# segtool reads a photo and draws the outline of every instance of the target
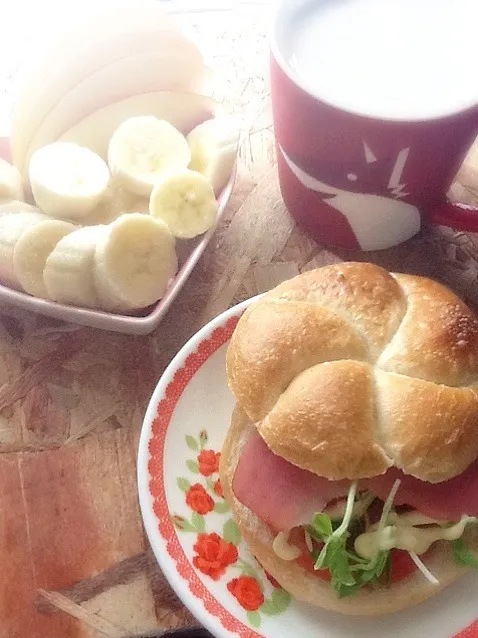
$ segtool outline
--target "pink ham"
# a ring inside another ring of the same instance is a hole
[[[440,520],[458,521],[462,515],[478,516],[478,460],[462,474],[448,481],[435,484],[425,482],[405,474],[396,468],[391,468],[383,475],[362,482],[362,486],[369,490],[380,499],[386,499],[396,479],[400,479],[401,483],[395,501],[395,505],[408,505],[425,515]]]
[[[245,445],[237,466],[233,482],[233,491],[238,500],[245,505],[261,519],[277,531],[290,529],[295,526],[311,522],[314,513],[322,511],[327,503],[348,493],[350,481],[331,481],[299,468],[273,453],[258,434],[254,433]]]
[[[346,495],[351,481],[331,481],[299,468],[273,453],[258,434],[254,433],[244,447],[233,479],[233,490],[237,498],[261,519],[276,530],[287,530],[299,525],[311,522],[314,513],[322,511],[329,502]],[[395,505],[408,505],[428,516],[441,520],[459,520],[462,515],[478,516],[478,460],[461,475],[449,481],[437,484],[431,484],[403,474],[399,469],[392,468],[383,475],[360,482],[360,488],[369,490],[380,499],[385,501],[397,477],[402,481],[395,501]]]

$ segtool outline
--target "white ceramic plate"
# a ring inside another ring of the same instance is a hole
[[[138,480],[141,509],[148,536],[159,564],[178,596],[204,626],[218,638],[237,636],[244,638],[264,637],[269,638],[370,638],[376,636],[396,638],[478,638],[478,573],[471,573],[427,603],[394,615],[379,619],[346,618],[291,600],[283,590],[274,586],[243,542],[218,486],[217,462],[235,401],[226,384],[225,357],[228,342],[242,312],[254,300],[249,300],[219,316],[191,339],[171,363],[158,384],[146,413],[140,444],[138,462]]]
[[[157,303],[142,314],[132,315],[123,315],[62,304],[31,296],[0,284],[0,305],[8,304],[64,321],[106,330],[130,334],[147,334],[153,331],[164,317],[178,294],[181,290],[208,244],[224,212],[235,182],[236,171],[235,168],[228,183],[219,196],[219,207],[215,224],[209,231],[199,238],[187,242],[178,243],[178,255],[180,263],[180,269],[170,284],[163,298]],[[0,156],[9,159],[8,140],[4,138],[0,140]]]

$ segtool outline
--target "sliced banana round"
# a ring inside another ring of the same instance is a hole
[[[43,274],[47,259],[50,254],[61,239],[79,227],[64,221],[51,219],[36,223],[25,231],[15,245],[13,259],[15,274],[23,289],[31,295],[48,299],[48,293],[44,283]]]
[[[8,201],[0,202],[0,216],[25,212],[33,212],[40,213],[40,208],[36,207],[19,200],[12,200]]]
[[[100,304],[104,309],[122,312],[126,310],[145,308],[162,298],[171,279],[175,275],[178,265],[174,239],[165,224],[152,219],[148,214],[132,213],[121,216],[109,225],[107,231],[100,239],[96,247],[95,262],[95,281]]]
[[[43,278],[48,297],[58,302],[62,303],[88,307],[97,307],[98,303],[94,281],[94,257],[97,243],[100,237],[106,232],[107,226],[98,225],[81,228],[67,235],[60,240],[47,258],[43,274]]]
[[[190,169],[202,173],[211,183],[217,196],[231,178],[236,159],[239,142],[240,123],[238,119],[232,116],[221,116],[204,122],[195,127],[188,135],[187,139],[191,153]]]
[[[191,160],[191,156],[188,144],[185,137],[173,126],[168,122],[152,116],[140,116],[130,118],[120,125],[111,138],[108,150],[108,162],[112,175],[118,178],[125,188],[141,196],[149,196],[155,183],[167,172],[186,168]]]
[[[21,285],[14,268],[14,250],[17,243],[27,229],[41,222],[49,219],[48,216],[33,212],[19,212],[0,216],[0,282],[16,289],[21,289]]]
[[[172,234],[178,238],[189,239],[206,232],[214,224],[217,214],[218,206],[212,186],[208,179],[200,173],[186,169],[175,173],[167,175],[155,185],[150,200],[150,213],[155,219],[159,219],[166,223]]]
[[[109,185],[106,193],[99,205],[86,217],[82,221],[82,225],[90,225],[107,224],[113,221],[123,213],[139,212],[149,213],[149,198],[139,196],[130,192],[118,183],[117,179],[112,178]]]
[[[12,165],[4,159],[0,158],[0,200],[4,201],[7,200],[23,200],[24,194],[21,174],[16,167]]]
[[[110,175],[107,165],[100,156],[88,149],[71,143],[61,142],[55,142],[40,149],[33,154],[29,166],[29,175],[32,193],[37,204],[42,211],[58,218],[75,220],[80,219],[87,215],[96,207],[107,189]]]

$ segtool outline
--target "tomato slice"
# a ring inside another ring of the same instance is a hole
[[[391,549],[391,574],[390,583],[397,583],[403,581],[418,569],[407,551],[396,549]]]
[[[302,553],[296,561],[303,569],[328,582],[331,580],[331,575],[328,569],[318,570],[314,569],[315,562],[310,554],[305,541],[304,531],[300,526],[292,529],[289,535],[289,542],[299,548]]]

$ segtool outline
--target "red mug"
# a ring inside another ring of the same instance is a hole
[[[478,209],[465,205],[455,204],[447,200],[446,193],[478,132],[478,89],[464,108],[426,117],[392,117],[346,108],[321,94],[319,72],[312,88],[297,71],[290,59],[288,39],[298,12],[307,6],[307,0],[288,0],[277,12],[271,44],[271,91],[281,193],[287,208],[298,223],[319,243],[351,249],[372,250],[385,249],[403,242],[417,233],[424,221],[451,226],[457,229],[478,231]],[[308,0],[309,5],[317,8],[327,0]],[[323,55],[319,63],[326,64],[327,57]],[[333,0],[337,5],[345,0]]]

